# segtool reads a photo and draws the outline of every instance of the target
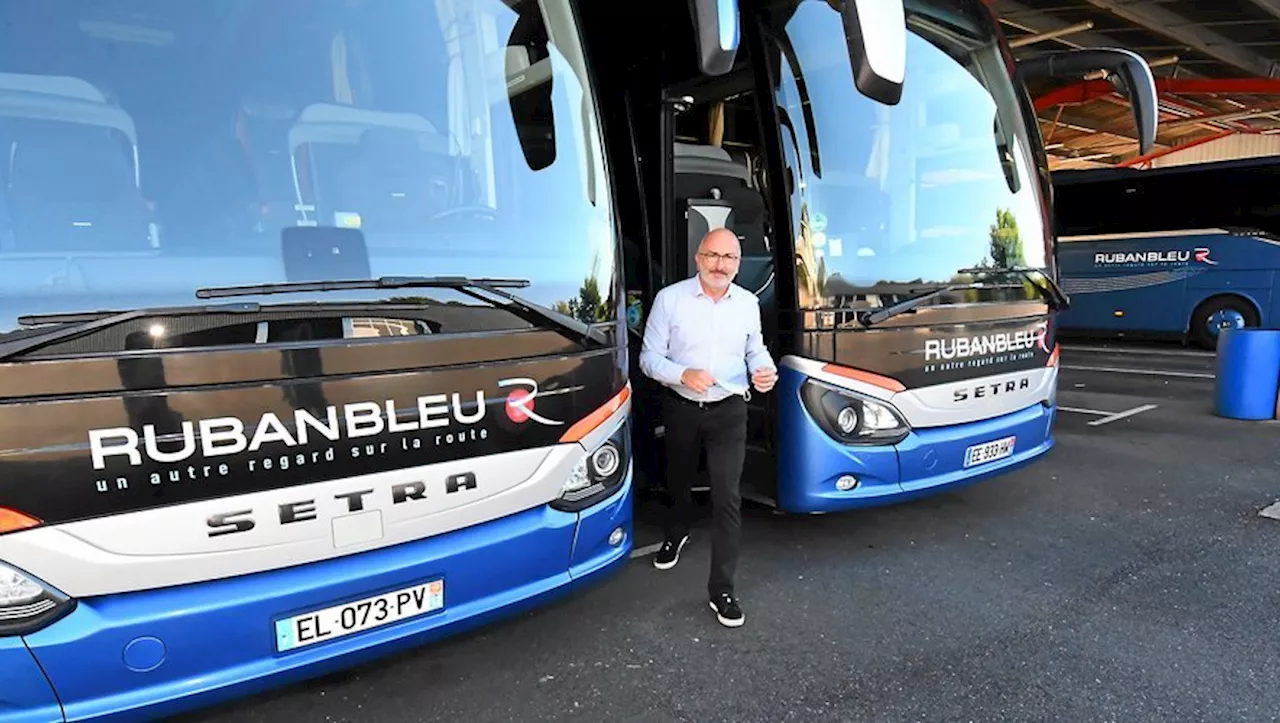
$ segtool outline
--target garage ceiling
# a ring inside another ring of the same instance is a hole
[[[1108,47],[1130,49],[1146,58],[1157,80],[1160,100],[1160,126],[1154,149],[1145,157],[1140,156],[1129,104],[1105,80],[1031,88],[1054,168],[1084,168],[1098,166],[1142,166],[1151,156],[1236,134],[1280,134],[1280,0],[990,0],[1019,59],[1063,48]]]

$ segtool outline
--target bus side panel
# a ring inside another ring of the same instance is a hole
[[[1191,316],[1201,303],[1214,296],[1230,295],[1243,297],[1253,304],[1260,316],[1260,322],[1263,327],[1269,326],[1274,316],[1272,309],[1275,272],[1268,270],[1221,270],[1198,275],[1189,279],[1184,324],[1190,322]]]
[[[63,720],[63,713],[58,700],[45,676],[21,638],[0,638],[0,723],[44,723]]]
[[[1154,246],[1144,239],[1110,242],[1074,242],[1060,244],[1060,283],[1071,299],[1071,307],[1059,315],[1059,328],[1067,330],[1182,332],[1186,326],[1185,301],[1187,284],[1185,271],[1172,268],[1150,268],[1106,267],[1094,262],[1098,255],[1133,253],[1156,249],[1159,239]]]

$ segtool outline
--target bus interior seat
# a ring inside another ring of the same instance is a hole
[[[384,230],[419,230],[437,214],[448,209],[457,190],[456,172],[451,157],[423,149],[420,132],[404,129],[376,127],[364,130],[353,156],[332,176],[333,192],[329,205],[335,212],[352,212],[360,214],[363,227]]]
[[[105,129],[68,127],[63,133],[44,128],[37,132],[25,133],[12,141],[8,162],[7,198],[16,250],[99,251],[150,251],[149,216],[145,200],[136,184],[132,160],[121,142]]]
[[[289,132],[301,108],[279,99],[271,100],[250,97],[243,100],[237,112],[235,134],[254,180],[260,221],[274,229],[292,224],[295,219],[296,192],[293,177],[293,168],[289,145]]]
[[[696,271],[695,257],[698,244],[706,233],[715,228],[727,227],[739,237],[744,259],[769,257],[770,250],[766,240],[764,197],[751,186],[751,174],[746,161],[735,161],[728,151],[715,146],[675,143],[675,196],[677,214],[682,216],[688,242],[687,255],[690,275]],[[755,279],[755,265],[747,263],[740,273],[740,284],[755,291],[765,279]],[[682,205],[686,213],[679,213]]]

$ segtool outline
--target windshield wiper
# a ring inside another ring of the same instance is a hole
[[[532,284],[528,279],[477,278],[458,276],[389,276],[371,279],[289,282],[268,284],[205,288],[196,291],[198,298],[220,298],[240,296],[343,290],[421,288],[443,288],[452,289],[492,304],[492,300],[476,292],[477,289],[502,299],[524,320],[537,325],[549,325],[580,339],[607,346],[609,342],[599,329],[505,291],[501,288],[523,288]]]
[[[142,318],[155,316],[168,317],[201,315],[221,313],[245,314],[259,312],[261,308],[259,304],[251,302],[142,308],[125,311],[109,311],[43,314],[21,316],[17,320],[20,325],[47,324],[60,324],[51,328],[19,331],[20,337],[0,342],[0,361],[8,360],[54,343],[89,334],[95,331]]]
[[[1028,267],[975,267],[967,269],[961,269],[957,273],[969,274],[998,275],[1018,274],[1024,276],[1041,294],[1055,311],[1067,310],[1070,306],[1070,298],[1050,276],[1039,269]],[[1043,286],[1035,279],[1036,274],[1047,282],[1047,286]]]
[[[969,283],[965,284],[951,284],[935,290],[905,300],[896,304],[873,311],[865,311],[858,315],[859,322],[865,327],[869,327],[893,317],[913,310],[917,307],[929,301],[952,291],[979,288],[989,288],[985,285],[980,283]]]

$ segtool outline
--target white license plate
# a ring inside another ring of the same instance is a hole
[[[1013,453],[1016,437],[1013,436],[969,447],[965,451],[964,467],[969,467],[1008,457]]]
[[[342,637],[442,609],[444,605],[444,585],[442,579],[429,582],[367,598],[278,620],[275,624],[277,651],[283,652]]]

